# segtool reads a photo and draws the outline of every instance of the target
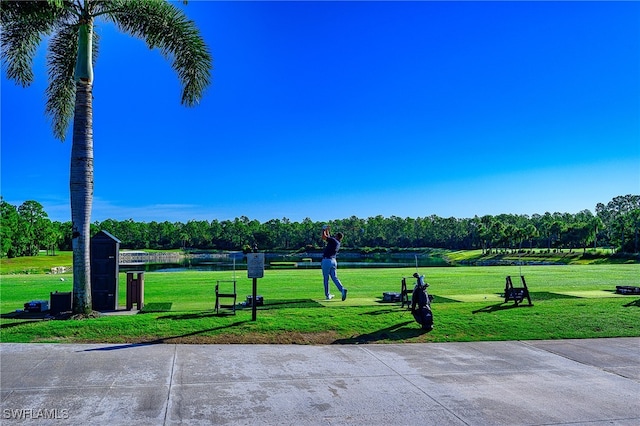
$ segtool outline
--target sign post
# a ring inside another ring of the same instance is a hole
[[[252,321],[256,321],[257,311],[257,279],[264,277],[264,260],[265,258],[264,253],[247,253],[247,270],[248,278],[253,278],[252,295]]]

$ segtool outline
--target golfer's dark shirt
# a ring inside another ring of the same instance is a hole
[[[324,247],[323,256],[325,258],[335,258],[340,247],[340,243],[336,238],[332,237],[328,237],[327,240],[327,244],[325,248]]]

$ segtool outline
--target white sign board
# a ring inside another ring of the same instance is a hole
[[[247,253],[247,268],[248,278],[263,278],[264,274],[264,264],[265,258],[264,253]]]

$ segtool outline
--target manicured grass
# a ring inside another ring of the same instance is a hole
[[[349,298],[343,303],[332,286],[337,298],[328,302],[323,299],[322,280],[319,269],[286,269],[266,270],[264,278],[258,280],[258,294],[263,296],[265,305],[258,308],[256,322],[251,321],[251,308],[239,308],[234,315],[217,315],[214,310],[216,280],[232,280],[233,272],[145,272],[145,300],[148,312],[135,315],[106,316],[81,320],[44,320],[35,315],[25,319],[14,318],[14,312],[31,299],[48,299],[51,291],[71,291],[72,275],[19,275],[3,276],[0,288],[1,342],[103,342],[262,343],[308,343],[424,342],[574,338],[640,336],[640,296],[615,295],[615,285],[639,285],[640,265],[594,265],[522,267],[534,304],[517,307],[511,302],[505,304],[501,296],[507,274],[514,277],[514,285],[519,285],[519,267],[438,267],[421,269],[435,298],[433,305],[435,328],[431,333],[424,333],[408,311],[401,309],[399,303],[382,303],[382,292],[399,292],[401,278],[416,272],[413,268],[361,269],[339,269],[339,276],[349,290]],[[237,271],[236,276],[240,303],[251,293],[252,281],[246,277],[246,271]],[[126,304],[125,274],[120,275],[119,304],[121,308]]]
[[[65,266],[70,271],[72,270],[73,260],[72,252],[67,251],[58,252],[54,255],[46,255],[42,253],[38,256],[34,256],[14,258],[9,259],[5,258],[0,259],[0,274],[4,275],[9,274],[38,274],[49,273],[53,267]]]

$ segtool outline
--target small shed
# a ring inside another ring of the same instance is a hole
[[[119,270],[119,254],[120,240],[106,231],[102,230],[91,238],[91,286],[92,308],[98,311],[113,310],[117,310],[118,306]]]

